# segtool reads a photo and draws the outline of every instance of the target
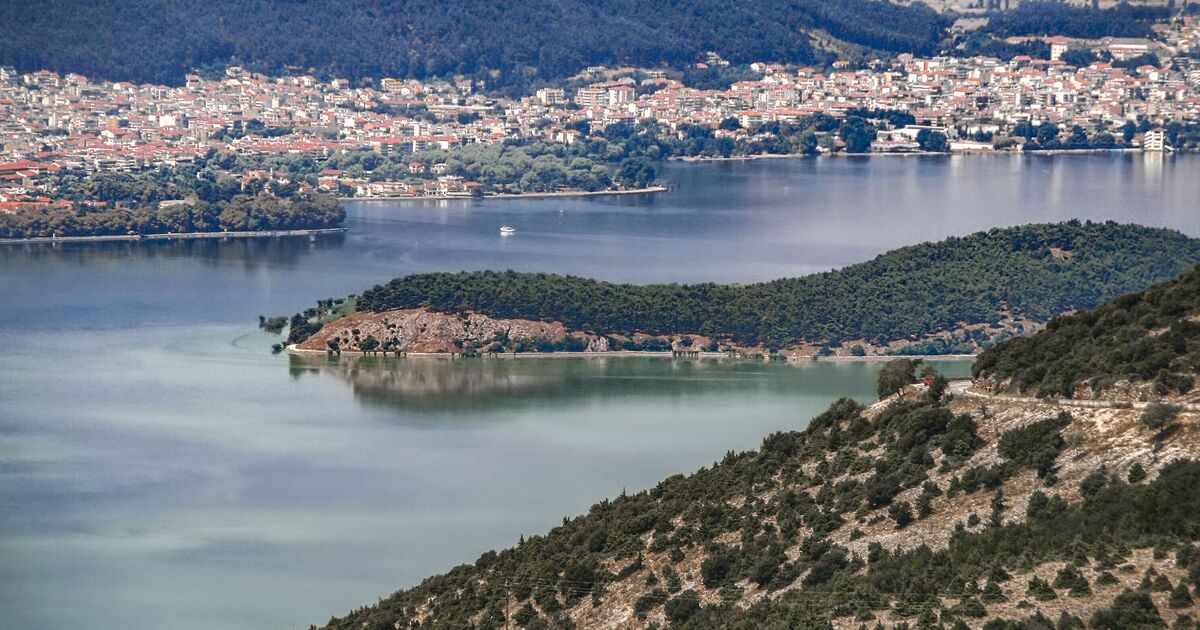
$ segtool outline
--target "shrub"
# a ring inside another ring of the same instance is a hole
[[[666,592],[661,589],[655,589],[640,597],[635,601],[634,608],[635,615],[640,619],[644,619],[649,611],[653,610],[667,596]]]
[[[1071,415],[1061,411],[1057,418],[1035,422],[1020,428],[1007,431],[1001,436],[998,446],[1000,455],[1022,467],[1033,467],[1037,472],[1039,477],[1043,477],[1052,472],[1056,458],[1065,444],[1060,431],[1071,422]]]
[[[1103,571],[1097,578],[1096,582],[1100,585],[1110,585],[1117,584],[1121,581],[1109,571]]]
[[[1170,592],[1173,587],[1169,579],[1163,575],[1157,575],[1155,578],[1146,589],[1155,592]]]
[[[514,614],[513,619],[519,626],[525,626],[538,616],[536,611],[531,604],[528,602]]]
[[[664,570],[664,574],[666,578],[667,588],[668,592],[673,593],[679,592],[682,588],[682,581],[679,575],[669,564]]]
[[[989,603],[994,603],[1004,601],[1007,599],[1001,588],[996,582],[989,580],[986,584],[981,595],[981,601]]]
[[[941,451],[948,457],[960,460],[966,459],[984,443],[977,433],[977,423],[967,414],[961,414],[952,419],[947,425],[946,430],[941,439]]]
[[[1097,611],[1090,619],[1089,625],[1096,630],[1122,630],[1132,628],[1166,628],[1167,626],[1153,602],[1147,593],[1127,590],[1116,597],[1109,608]]]
[[[905,501],[893,502],[889,509],[889,515],[896,523],[897,529],[903,529],[913,521],[913,515],[911,505]]]
[[[1028,594],[1032,596],[1039,601],[1048,601],[1056,599],[1057,595],[1049,583],[1037,577],[1032,577],[1028,584]]]
[[[809,573],[804,579],[804,583],[809,586],[815,586],[823,583],[832,578],[835,573],[847,566],[847,553],[845,549],[839,548],[834,548],[822,554],[812,567]]]
[[[1154,391],[1159,395],[1166,395],[1174,391],[1181,393],[1186,393],[1191,390],[1194,385],[1194,380],[1192,376],[1185,374],[1172,373],[1165,369],[1161,369],[1153,382]]]
[[[1149,429],[1156,430],[1165,426],[1175,419],[1181,410],[1180,406],[1156,402],[1152,402],[1147,405],[1140,416],[1140,420],[1143,425]]]
[[[726,546],[718,546],[703,562],[701,566],[701,574],[705,587],[714,588],[720,585],[730,578],[737,565],[739,553],[735,550]]]
[[[1147,477],[1147,473],[1140,463],[1135,463],[1129,468],[1127,479],[1129,483],[1136,483],[1142,481]]]
[[[1099,493],[1108,483],[1109,479],[1107,473],[1102,467],[1100,470],[1094,471],[1085,477],[1081,483],[1080,490],[1083,497],[1091,497]]]
[[[917,497],[917,512],[918,518],[923,519],[928,517],[933,514],[932,502],[933,498],[930,494],[923,492]]]
[[[966,617],[981,618],[987,615],[987,611],[983,604],[977,599],[970,597],[964,599],[949,610],[954,614],[961,615]]]
[[[1002,524],[1002,518],[1006,505],[1004,501],[1003,488],[998,488],[991,502],[991,510],[989,526],[994,527],[1000,527]]]
[[[780,565],[787,561],[782,549],[775,545],[771,545],[758,554],[750,570],[750,580],[761,586],[765,586],[769,584],[778,572]]]
[[[1171,592],[1169,602],[1170,608],[1185,608],[1191,606],[1194,601],[1189,591],[1189,587],[1181,581]]]
[[[684,623],[700,610],[699,595],[693,590],[690,589],[681,593],[677,596],[667,601],[664,605],[664,612],[668,621],[672,623]]]
[[[1078,568],[1068,565],[1058,571],[1053,586],[1060,589],[1069,589],[1069,595],[1073,597],[1082,597],[1091,593],[1090,587],[1087,581]]]
[[[1049,496],[1039,490],[1034,492],[1031,496],[1027,504],[1027,517],[1032,521],[1045,521],[1053,519],[1067,511],[1067,503],[1057,494]]]

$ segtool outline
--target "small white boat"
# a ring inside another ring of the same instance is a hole
[[[510,226],[505,225],[505,226],[500,227],[500,233],[503,235],[507,235],[515,233],[516,229]]]

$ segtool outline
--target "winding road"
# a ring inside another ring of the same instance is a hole
[[[987,394],[972,389],[973,381],[969,379],[956,379],[949,382],[948,391],[953,394],[975,398],[1006,401],[1016,403],[1093,408],[1136,409],[1144,409],[1150,402],[1135,402],[1124,400],[1085,400],[1061,398],[1042,398]],[[1171,403],[1183,410],[1192,412],[1200,411],[1200,403]]]

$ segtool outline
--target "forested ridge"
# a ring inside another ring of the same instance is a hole
[[[935,374],[926,392],[870,408],[843,398],[800,430],[766,436],[758,451],[733,453],[690,476],[671,476],[649,490],[598,502],[583,517],[567,518],[546,534],[524,537],[512,548],[484,553],[474,564],[462,565],[327,623],[333,629],[638,627],[705,628],[831,628],[884,623],[891,627],[1009,630],[1161,628],[1195,628],[1195,588],[1200,582],[1200,492],[1200,463],[1185,456],[1151,460],[1148,447],[1173,453],[1196,453],[1194,418],[1164,438],[1129,423],[1130,410],[1104,421],[1116,438],[1088,432],[1094,420],[1064,412],[1033,412],[947,396],[945,380]],[[915,379],[914,364],[897,364],[907,383]]]
[[[1040,396],[1072,396],[1081,384],[1090,384],[1093,391],[1099,392],[1120,379],[1152,383],[1156,395],[1164,395],[1189,391],[1200,368],[1200,267],[1194,267],[1179,277],[1134,293],[1123,295],[1095,309],[1050,320],[1044,332],[1033,337],[1010,340],[982,353],[973,368],[976,376],[990,378],[1014,391],[1035,393]]]
[[[994,34],[998,37],[1056,35],[1081,38],[1122,37],[1149,37],[1153,35],[1152,24],[1170,16],[1171,10],[1162,6],[1139,6],[1123,2],[1110,8],[1100,9],[1054,1],[1032,1],[1026,0],[1014,9],[991,16],[983,31]]]
[[[1006,305],[1013,317],[1042,321],[1074,309],[1087,308],[1178,274],[1200,261],[1200,242],[1173,231],[1110,223],[1070,222],[997,229],[899,249],[836,271],[746,285],[697,284],[631,285],[541,273],[494,272],[434,273],[403,277],[362,292],[356,307],[367,312],[422,307],[441,312],[475,311],[495,318],[561,321],[568,329],[603,334],[701,334],[742,344],[787,347],[807,342],[840,342],[857,338],[880,344],[956,328],[961,323],[1000,323]]]
[[[626,0],[596,3],[583,0],[486,2],[411,0],[375,2],[367,0],[248,1],[102,0],[87,3],[37,1],[0,3],[0,23],[5,24],[5,37],[0,39],[0,64],[11,64],[23,71],[47,69],[109,79],[178,84],[192,68],[234,62],[272,73],[311,70],[345,78],[430,77],[462,74],[485,81],[489,87],[520,93],[536,82],[570,76],[593,64],[627,64],[680,67],[698,61],[704,51],[714,51],[732,61],[810,62],[820,57],[807,33],[818,28],[846,42],[888,51],[932,53],[948,21],[923,5],[905,7],[881,0],[698,1],[685,3]]]

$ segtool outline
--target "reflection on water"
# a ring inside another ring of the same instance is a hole
[[[488,409],[504,403],[519,404],[521,397],[545,397],[564,390],[572,380],[566,370],[533,374],[511,369],[514,360],[457,359],[392,357],[328,357],[321,355],[290,355],[289,360],[290,373],[296,378],[323,373],[332,375],[348,383],[359,401],[370,404],[411,409]]]
[[[358,401],[374,406],[415,411],[459,412],[466,419],[483,413],[545,404],[564,409],[610,398],[653,397],[663,399],[685,399],[689,397],[715,397],[752,390],[766,396],[826,395],[832,386],[844,392],[845,382],[834,382],[846,375],[870,388],[869,378],[877,366],[866,362],[841,363],[835,362],[768,363],[734,358],[679,359],[666,357],[563,357],[469,358],[331,356],[307,354],[288,356],[290,374],[297,379],[326,373],[349,384]],[[935,361],[930,363],[952,377],[969,376],[969,361]],[[864,395],[862,390],[845,391],[847,395]]]
[[[88,266],[107,263],[126,263],[141,261],[188,259],[212,266],[236,264],[248,271],[252,271],[266,264],[294,267],[305,254],[341,248],[347,237],[344,233],[316,234],[311,240],[308,236],[290,236],[251,238],[206,238],[167,240],[83,242],[21,244],[0,246],[0,266],[8,261],[60,262],[78,266]]]

